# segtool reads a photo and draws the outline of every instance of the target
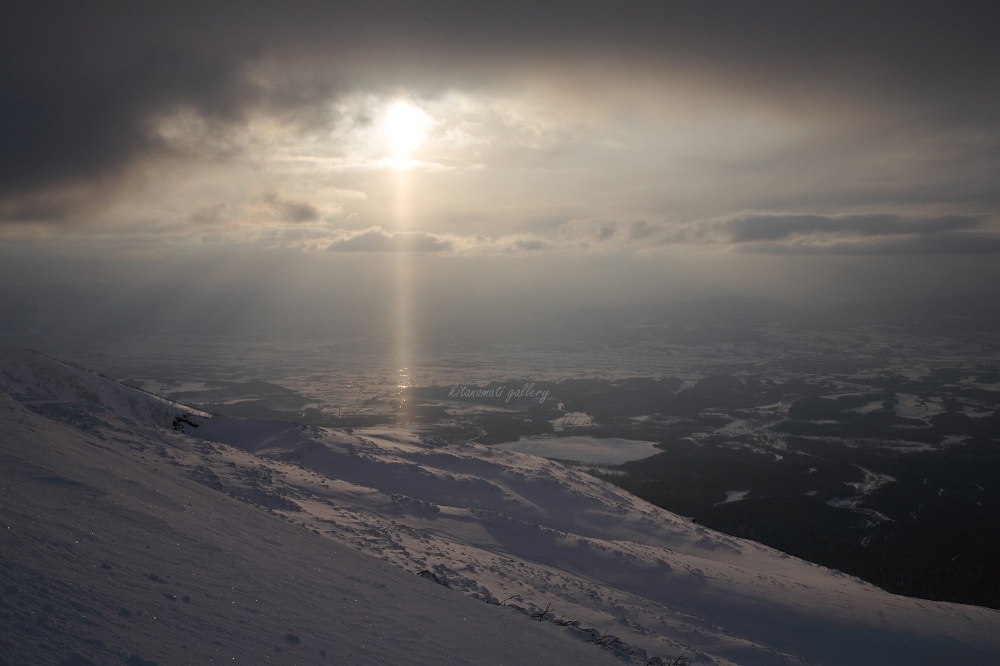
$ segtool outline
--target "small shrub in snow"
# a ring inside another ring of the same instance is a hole
[[[434,573],[428,570],[422,570],[415,575],[424,578],[428,578],[432,580],[436,583],[451,589],[451,587],[446,580],[438,576]]]
[[[533,618],[537,618],[540,622],[544,619],[550,614],[551,608],[551,603],[549,603],[544,610],[534,613],[530,616]]]

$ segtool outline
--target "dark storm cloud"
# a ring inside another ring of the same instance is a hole
[[[0,11],[0,211],[7,219],[59,219],[88,197],[66,194],[67,186],[92,187],[112,193],[132,166],[146,159],[171,156],[173,151],[153,129],[158,117],[186,108],[222,128],[240,124],[250,110],[267,110],[303,124],[326,122],[320,102],[346,89],[487,87],[542,64],[582,76],[592,67],[611,67],[639,80],[678,76],[774,97],[794,106],[818,97],[898,110],[928,123],[963,123],[995,131],[1000,83],[995,25],[1000,24],[999,3],[604,2],[404,2],[85,3],[75,2],[7,2]]]
[[[327,249],[336,252],[450,252],[453,248],[451,242],[424,232],[387,232],[379,228],[373,228],[348,238],[336,241],[330,244]]]
[[[833,216],[813,215],[749,215],[732,220],[727,224],[732,240],[739,243],[761,241],[772,241],[804,236],[817,235],[885,236],[897,235],[937,236],[951,232],[981,228],[984,222],[981,217],[951,216],[909,219],[887,214]]]
[[[245,98],[235,75],[240,61],[202,52],[192,40],[172,42],[123,16],[95,16],[80,5],[7,3],[4,11],[2,37],[5,53],[0,66],[0,125],[4,128],[0,153],[0,196],[78,180],[93,181],[114,174],[137,157],[160,147],[148,124],[153,117],[185,103],[210,116],[230,119],[238,115]]]

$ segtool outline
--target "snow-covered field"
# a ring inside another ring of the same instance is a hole
[[[12,664],[206,664],[577,664],[650,663],[683,655],[695,664],[989,664],[1000,662],[1000,611],[897,597],[855,579],[750,542],[714,533],[569,467],[529,455],[473,444],[432,440],[399,430],[346,431],[202,415],[79,369],[28,352],[0,352],[0,659]],[[187,410],[189,422],[170,427]]]
[[[659,452],[654,442],[619,438],[580,436],[553,437],[549,436],[522,436],[519,441],[503,443],[496,446],[505,449],[543,457],[592,463],[615,464],[648,457]]]

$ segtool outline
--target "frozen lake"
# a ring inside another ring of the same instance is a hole
[[[522,437],[519,441],[500,444],[496,447],[543,457],[591,463],[620,464],[629,461],[645,458],[660,452],[652,442],[619,438],[600,438],[587,436],[554,437],[546,436]]]

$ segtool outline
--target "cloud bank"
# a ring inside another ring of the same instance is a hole
[[[681,294],[710,282],[740,289],[790,282],[812,286],[885,266],[974,291],[1000,282],[995,256],[1000,248],[1000,61],[1000,6],[996,2],[831,4],[827,3],[575,2],[253,2],[236,4],[209,2],[5,3],[0,16],[0,258],[43,280],[77,261],[89,267],[73,279],[114,282],[151,260],[190,252],[224,265],[250,253],[262,271],[291,250],[348,266],[412,252],[447,272],[453,260],[524,261],[536,267],[528,284],[562,285],[565,298],[588,298],[565,266],[588,266],[610,285],[605,296],[672,289]],[[399,160],[386,145],[387,109],[403,100],[427,116],[411,160]],[[166,261],[163,275],[184,270]]]

